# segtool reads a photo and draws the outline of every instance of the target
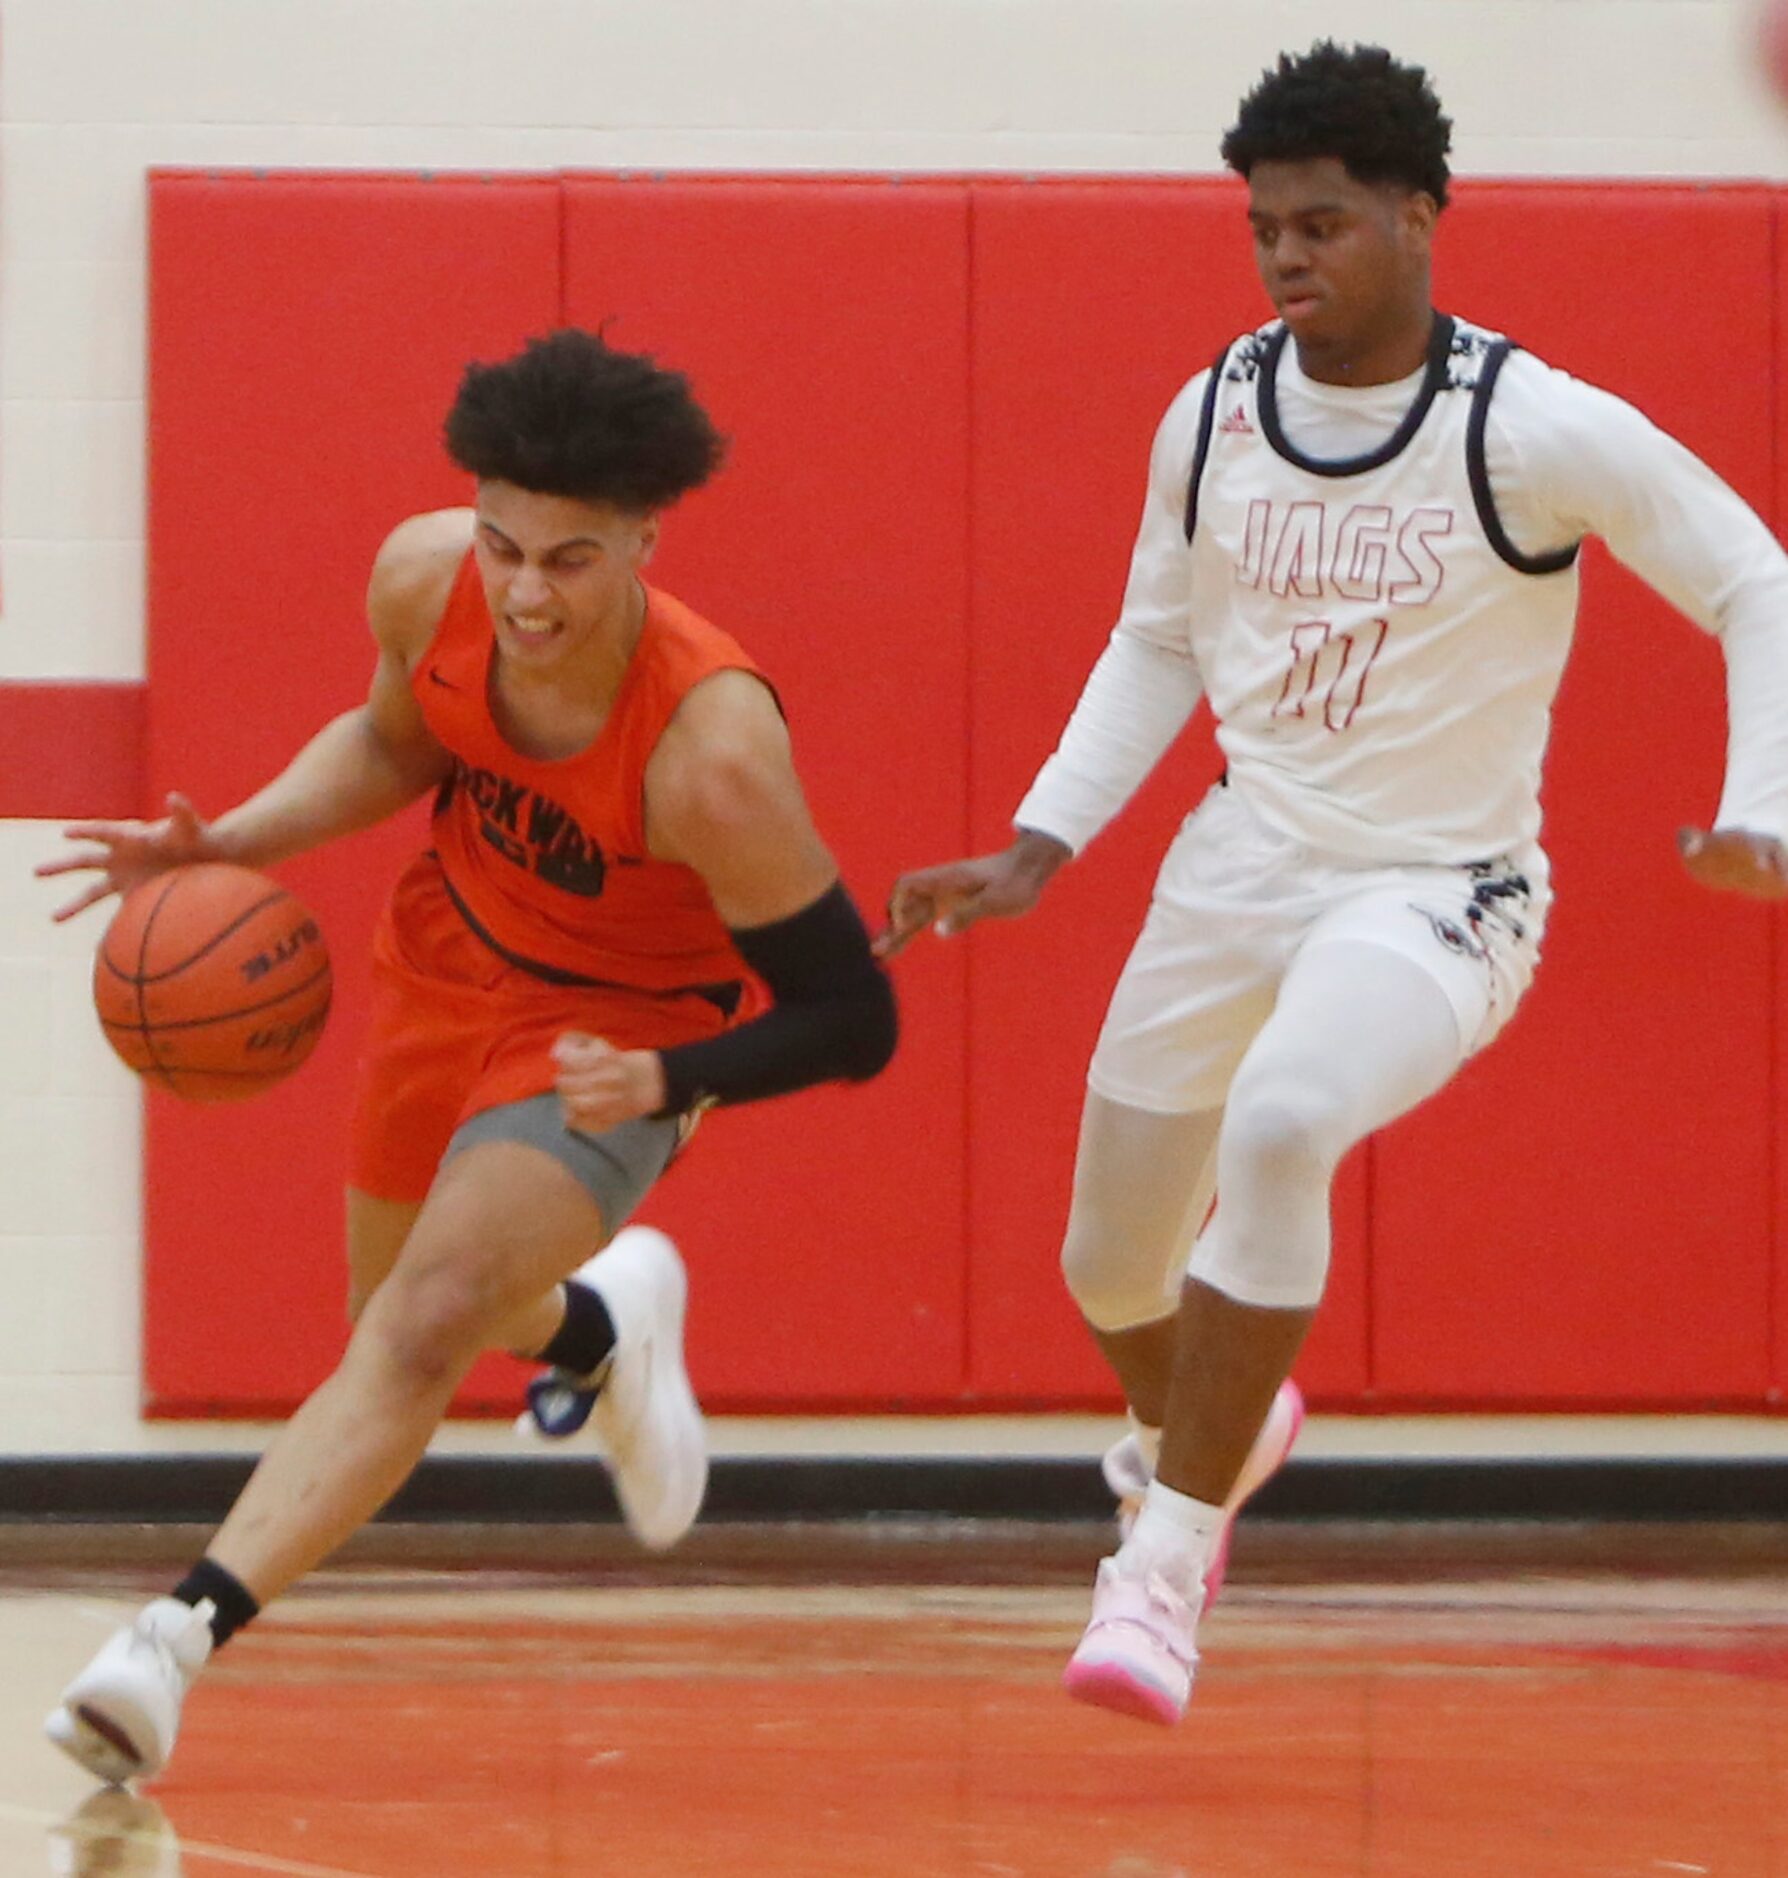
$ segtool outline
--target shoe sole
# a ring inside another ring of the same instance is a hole
[[[1064,1691],[1074,1700],[1132,1718],[1163,1726],[1173,1726],[1183,1718],[1184,1707],[1163,1691],[1139,1679],[1115,1663],[1107,1661],[1083,1663],[1070,1661],[1062,1677]]]
[[[43,1730],[51,1743],[93,1776],[113,1786],[122,1786],[128,1781],[153,1771],[119,1724],[87,1703],[58,1707],[47,1719]]]

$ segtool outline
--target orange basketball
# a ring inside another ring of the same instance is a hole
[[[319,924],[302,904],[270,877],[234,865],[201,862],[160,873],[127,894],[101,941],[94,967],[94,1002],[107,1039],[128,1067],[177,1096],[200,1103],[243,1100],[281,1081],[304,1062],[322,1034],[330,1004],[333,974]]]

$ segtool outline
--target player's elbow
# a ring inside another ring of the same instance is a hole
[[[853,997],[846,1078],[854,1082],[867,1082],[882,1072],[891,1063],[900,1041],[898,1004],[889,975],[877,967],[864,975]]]

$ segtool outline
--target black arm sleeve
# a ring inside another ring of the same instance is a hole
[[[669,1048],[660,1053],[667,1088],[666,1115],[703,1105],[739,1103],[787,1093],[832,1079],[868,1080],[891,1060],[897,1040],[897,1010],[890,979],[873,956],[867,931],[844,885],[838,883],[800,912],[769,925],[734,930],[732,936],[742,956],[768,987],[775,1002],[769,1011],[718,1037]]]

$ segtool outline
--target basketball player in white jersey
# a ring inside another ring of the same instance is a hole
[[[1755,514],[1707,468],[1633,409],[1431,305],[1430,244],[1448,193],[1450,126],[1423,72],[1373,48],[1320,44],[1263,76],[1222,145],[1224,160],[1245,179],[1259,272],[1280,318],[1233,343],[1177,396],[1160,425],[1122,614],[1058,745],[1015,814],[1015,840],[1001,853],[910,873],[895,886],[884,953],[932,923],[945,933],[1032,908],[1052,875],[1114,817],[1207,695],[1228,771],[1173,841],[1093,1055],[1062,1266],[1071,1292],[1124,1387],[1134,1431],[1107,1459],[1107,1478],[1138,1497],[1120,1549],[1099,1567],[1091,1621],[1064,1678],[1075,1697],[1162,1723],[1184,1714],[1196,1660],[1194,1628],[1214,1589],[1235,1508],[1289,1450],[1301,1409],[1287,1378],[1327,1278],[1330,1178],[1346,1150],[1435,1092],[1506,1023],[1533,975],[1550,896],[1537,793],[1549,716],[1577,610],[1577,545],[1590,534],[1721,642],[1729,674],[1729,761],[1715,827],[1682,837],[1683,864],[1705,886],[1768,899],[1788,894],[1788,559]]]

